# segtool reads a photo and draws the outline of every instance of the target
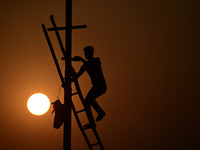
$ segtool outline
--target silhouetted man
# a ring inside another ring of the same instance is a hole
[[[88,93],[85,99],[85,107],[90,124],[85,125],[84,128],[92,128],[96,127],[96,125],[93,118],[90,105],[93,107],[98,114],[96,121],[100,121],[106,114],[98,104],[96,100],[96,98],[97,98],[106,92],[107,88],[105,80],[102,72],[100,59],[97,57],[93,57],[94,52],[94,48],[92,46],[88,46],[83,49],[85,54],[87,61],[82,58],[83,57],[75,56],[73,59],[76,61],[81,61],[84,63],[77,74],[76,73],[75,78],[78,79],[85,71],[89,74],[93,86],[92,87]]]

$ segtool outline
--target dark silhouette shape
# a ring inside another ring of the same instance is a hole
[[[100,59],[97,57],[93,57],[94,53],[94,49],[92,46],[88,46],[83,49],[86,57],[87,61],[83,59],[83,58],[79,56],[75,56],[72,60],[77,61],[81,61],[84,63],[77,74],[73,77],[76,79],[78,79],[85,71],[89,74],[93,86],[92,87],[88,93],[86,97],[84,102],[84,106],[86,110],[87,116],[90,123],[85,125],[84,128],[84,129],[91,128],[95,128],[96,126],[94,119],[92,115],[91,107],[89,106],[92,106],[98,114],[96,121],[100,121],[106,114],[103,110],[99,105],[96,100],[97,98],[106,92],[107,88],[106,82],[103,75],[101,65]]]
[[[63,116],[64,112],[64,109],[63,104],[59,101],[61,100],[57,100],[51,104],[53,104],[54,111],[53,109],[52,114],[55,110],[55,114],[53,127],[57,129],[59,129],[62,124],[63,124],[64,120],[64,114]]]
[[[79,118],[78,113],[85,112],[88,117],[89,115],[87,114],[91,114],[90,117],[92,121],[88,121],[90,122],[94,121],[89,104],[89,109],[86,110],[87,104],[85,108],[85,100],[82,94],[77,78],[75,77],[73,81],[76,88],[76,92],[70,94],[70,97],[77,94],[79,97],[84,107],[84,109],[80,110],[77,111],[72,101],[69,103],[65,101],[66,96],[65,98],[64,96],[64,104],[61,103],[59,99],[52,103],[54,108],[55,113],[54,124],[54,128],[59,129],[62,124],[63,123],[64,123],[64,149],[66,149],[65,147],[70,145],[71,139],[71,128],[71,119],[70,113],[71,115],[71,109],[72,109],[76,120],[82,134],[87,144],[89,149],[92,150],[94,146],[95,146],[99,145],[100,149],[104,150],[104,148],[100,138],[97,131],[95,127],[96,127],[95,122],[92,127],[90,124],[83,127]],[[48,34],[46,30],[51,31],[48,29],[52,29],[57,30],[52,16],[51,18],[54,28],[46,28],[44,24],[42,24],[42,27],[48,44],[52,55],[59,75],[62,83],[62,86],[66,91],[67,87],[66,77],[64,78],[60,69],[55,53]],[[86,133],[86,129],[92,129],[92,131],[96,138],[97,142],[95,143],[91,143]],[[76,72],[71,65],[69,65],[67,71],[71,78],[72,77],[76,76]],[[104,110],[102,114],[97,117],[96,121],[98,121],[102,119],[105,115]],[[79,62],[81,58],[83,62],[87,62],[85,60],[80,57],[75,57],[75,62],[78,58]],[[106,84],[104,85],[105,89],[101,90],[101,93],[105,91],[106,91]],[[94,50],[92,47],[92,58],[93,56]],[[64,57],[61,59],[65,60],[68,58]],[[69,122],[65,122],[67,118]],[[59,35],[60,34],[57,34],[57,39]],[[59,44],[63,44],[60,41]],[[86,112],[90,111],[89,113]],[[68,79],[71,80],[71,79],[72,78]],[[101,71],[101,66],[100,69]]]
[[[64,104],[57,100],[53,103],[55,111],[54,128],[59,128],[64,122],[64,126],[63,148],[65,150],[71,150],[71,109],[73,110],[75,118],[89,148],[91,150],[93,146],[99,145],[102,150],[104,150],[104,148],[100,138],[95,127],[96,127],[92,114],[91,110],[90,105],[93,105],[93,106],[99,114],[96,120],[97,121],[101,120],[105,115],[105,113],[95,101],[96,98],[105,93],[106,89],[106,84],[101,84],[99,86],[101,90],[97,89],[97,84],[93,84],[93,88],[91,90],[88,94],[86,103],[82,95],[79,84],[76,78],[76,74],[71,65],[71,43],[72,45],[71,38],[72,30],[70,29],[75,29],[86,28],[86,25],[72,26],[72,13],[71,4],[71,0],[66,1],[66,27],[57,27],[57,26],[52,15],[50,17],[53,27],[54,28],[46,28],[44,24],[42,24],[43,31],[45,35],[48,44],[53,58],[59,75],[62,83],[62,87],[64,88]],[[48,34],[47,31],[55,31],[57,39],[64,57],[61,58],[65,61],[65,77],[63,76],[58,62],[55,54],[54,49]],[[85,111],[89,119],[88,120],[93,124],[86,125],[84,129],[77,114]],[[78,94],[82,104],[84,105],[84,109],[77,111],[72,101],[72,96]],[[87,129],[91,128],[98,142],[91,144],[85,131]],[[65,30],[66,35],[65,50],[62,43],[58,30]],[[77,92],[73,93],[72,94],[70,79],[75,76],[74,81],[75,86]],[[81,60],[85,63],[90,61],[93,56],[94,49],[88,46],[91,52],[88,51],[88,54],[92,52],[92,57],[88,57],[91,55],[86,55],[88,60],[89,61]],[[105,82],[101,69],[101,64],[100,67],[98,67],[102,75],[104,82]],[[95,99],[90,104],[90,98]],[[98,60],[100,65],[100,59],[93,59]],[[81,57],[75,57],[78,59]],[[86,64],[91,64],[90,62]],[[96,80],[91,80],[94,81]]]

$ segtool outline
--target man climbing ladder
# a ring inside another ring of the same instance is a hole
[[[92,46],[88,46],[83,49],[84,51],[85,57],[87,60],[87,61],[83,59],[83,58],[79,56],[75,56],[72,60],[77,61],[82,61],[83,63],[83,64],[79,71],[74,77],[76,79],[77,79],[86,71],[89,75],[93,86],[92,87],[86,96],[84,105],[88,119],[90,123],[85,125],[84,128],[85,129],[91,128],[95,128],[96,126],[94,119],[92,115],[91,107],[89,106],[92,106],[98,114],[96,121],[100,121],[106,114],[99,105],[96,100],[97,98],[106,92],[107,88],[107,86],[102,72],[100,59],[97,57],[93,57],[94,53],[94,49]]]

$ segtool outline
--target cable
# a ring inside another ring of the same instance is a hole
[[[57,99],[59,99],[59,97],[61,90],[62,86],[61,85],[58,91]]]

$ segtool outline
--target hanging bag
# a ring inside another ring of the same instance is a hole
[[[52,113],[55,112],[55,114],[53,126],[54,128],[59,129],[62,124],[63,124],[64,120],[64,114],[63,116],[64,112],[64,108],[63,105],[60,101],[59,99],[52,103],[53,105],[54,111],[53,109]]]

